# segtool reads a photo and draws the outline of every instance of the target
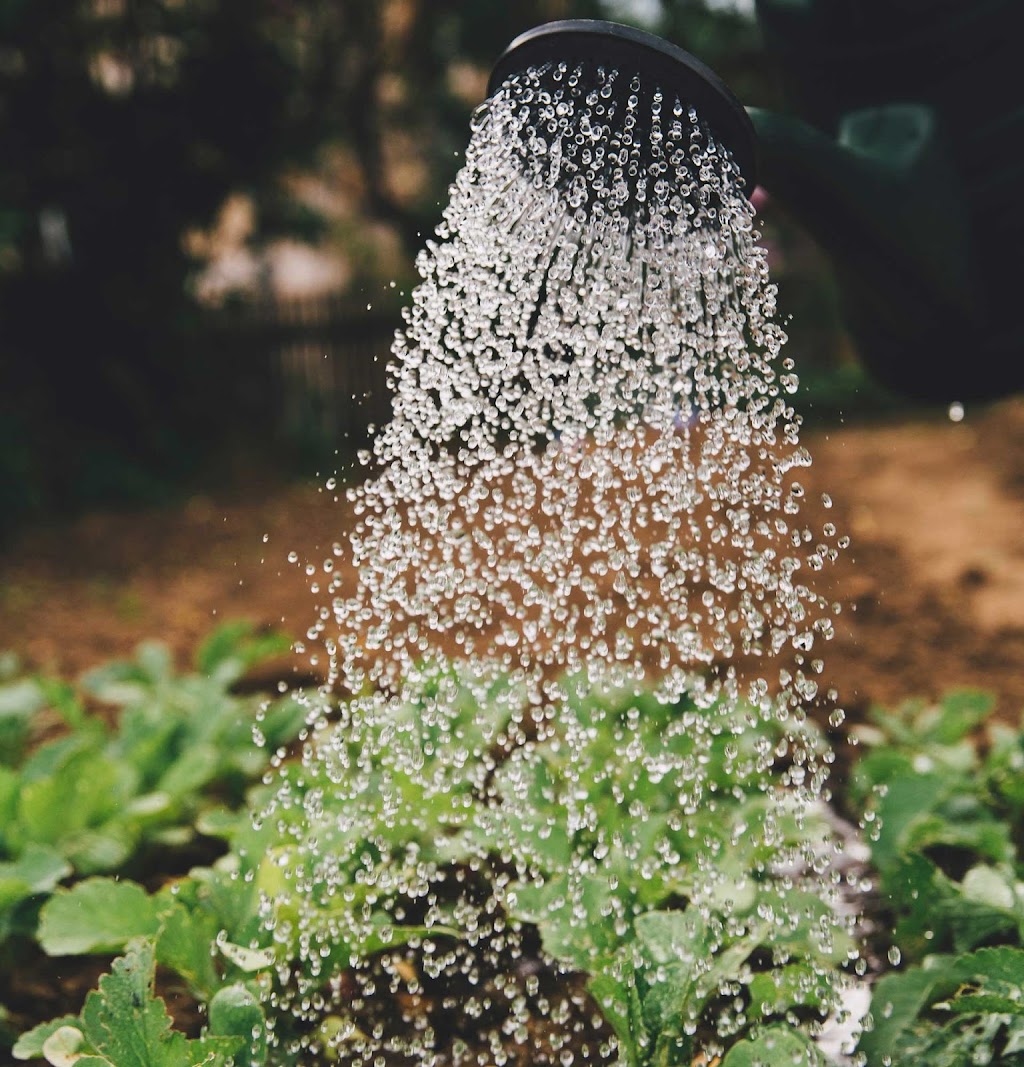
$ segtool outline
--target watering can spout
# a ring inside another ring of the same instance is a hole
[[[900,104],[863,109],[843,116],[836,139],[793,117],[755,108],[748,109],[758,137],[760,185],[822,246],[834,264],[848,320],[863,360],[877,377],[899,390],[923,397],[949,399],[980,391],[962,382],[963,345],[976,334],[984,319],[968,220],[963,210],[963,191],[951,162],[934,111],[924,105]]]
[[[1024,83],[1019,76],[1019,0],[755,0],[758,20],[767,53],[775,58],[788,116],[750,111],[759,139],[761,185],[818,239],[834,263],[845,318],[861,358],[877,378],[911,396],[937,400],[989,399],[1024,389],[1024,321],[1018,314],[1021,247],[1024,243],[1021,180],[1024,175]]]
[[[1024,164],[1024,82],[1018,75],[1017,0],[792,0],[755,0],[768,51],[777,53],[794,117],[741,106],[725,84],[698,59],[674,45],[633,28],[592,20],[568,20],[537,27],[514,40],[491,72],[490,96],[507,78],[532,66],[547,69],[557,62],[593,71],[606,66],[635,72],[696,111],[726,149],[750,189],[756,180],[820,242],[835,265],[845,318],[861,358],[876,379],[911,397],[942,401],[988,399],[1024,390],[1024,318],[1017,313],[1024,214],[1019,203]],[[632,132],[640,145],[651,132],[638,125]]]

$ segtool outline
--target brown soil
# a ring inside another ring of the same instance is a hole
[[[832,592],[845,606],[836,638],[827,654],[827,671],[847,707],[855,710],[916,696],[933,697],[954,686],[981,686],[997,694],[1001,715],[1016,717],[1024,701],[1024,402],[1018,398],[972,413],[959,425],[940,418],[818,431],[804,436],[815,462],[803,478],[808,498],[807,524],[814,528],[829,520],[851,535],[852,545],[832,571]],[[0,649],[11,648],[30,666],[72,675],[103,660],[128,655],[139,639],[158,638],[169,644],[183,663],[215,622],[243,616],[261,624],[282,626],[299,639],[314,619],[314,602],[303,567],[286,562],[289,551],[318,565],[345,534],[348,513],[343,499],[321,487],[255,488],[244,496],[195,497],[182,508],[129,515],[93,514],[68,526],[28,531],[0,554]],[[835,501],[830,512],[819,501],[825,492]]]

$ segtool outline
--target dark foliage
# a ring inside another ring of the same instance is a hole
[[[318,221],[289,200],[279,180],[283,172],[314,163],[319,148],[343,142],[360,173],[365,216],[391,225],[411,258],[436,220],[465,142],[470,102],[452,91],[450,72],[456,62],[486,70],[516,33],[550,18],[607,16],[599,0],[532,0],[515,4],[461,0],[367,3],[362,0],[0,0],[0,491],[0,527],[32,511],[72,510],[87,503],[153,500],[206,464],[230,441],[267,440],[272,405],[265,366],[211,336],[187,286],[198,265],[188,256],[185,234],[211,224],[228,193],[244,191],[256,204],[260,239],[279,234],[310,236]],[[664,30],[714,63],[727,60],[747,71],[757,39],[752,25],[734,17],[712,18],[693,0],[664,4]],[[414,203],[391,190],[385,161],[389,137],[413,146],[429,177]]]

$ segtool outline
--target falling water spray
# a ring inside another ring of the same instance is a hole
[[[324,575],[327,595],[311,634],[329,653],[332,677],[313,710],[301,764],[286,765],[266,812],[289,841],[266,860],[264,917],[282,951],[273,1003],[293,1020],[277,1037],[294,1052],[356,1063],[610,1063],[634,1045],[649,1062],[693,1062],[780,1010],[753,996],[758,975],[797,985],[822,1018],[837,1005],[836,968],[855,955],[827,829],[816,821],[832,755],[809,724],[808,708],[831,703],[821,654],[838,608],[818,590],[818,578],[843,545],[833,526],[814,533],[802,521],[804,451],[791,398],[797,387],[749,198],[755,160],[746,115],[717,78],[690,56],[646,34],[601,23],[560,23],[523,36],[499,61],[441,223],[416,262],[421,279],[392,350],[393,413],[365,457],[370,477],[349,494],[356,520],[343,553],[359,581]],[[661,1029],[630,1012],[683,982],[689,990]]]

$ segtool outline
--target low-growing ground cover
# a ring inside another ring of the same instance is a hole
[[[1024,885],[1020,849],[1024,815],[1024,734],[990,720],[991,700],[982,693],[958,690],[940,702],[876,711],[855,729],[855,759],[820,809],[778,827],[778,856],[833,837],[838,817],[863,824],[870,860],[839,865],[843,896],[865,916],[856,932],[866,946],[853,966],[850,943],[816,937],[825,903],[768,875],[774,859],[738,828],[764,818],[771,782],[757,780],[752,754],[779,739],[770,723],[722,729],[712,750],[716,796],[699,818],[703,846],[710,840],[732,881],[717,911],[689,906],[685,881],[652,879],[641,848],[617,865],[618,878],[584,895],[586,939],[555,905],[565,853],[620,839],[631,801],[641,801],[650,826],[671,818],[672,799],[648,788],[641,798],[615,743],[623,719],[641,717],[636,742],[656,753],[671,717],[687,712],[642,697],[589,693],[570,713],[587,729],[589,765],[602,768],[586,798],[601,825],[558,835],[508,821],[468,787],[442,809],[425,805],[413,774],[403,783],[403,816],[390,811],[369,831],[368,848],[415,845],[415,856],[450,865],[453,880],[468,877],[462,845],[482,834],[495,862],[472,878],[508,877],[503,855],[527,855],[547,876],[542,887],[514,884],[505,892],[509,921],[521,926],[531,958],[515,970],[518,994],[566,1006],[548,1035],[508,1035],[506,1063],[623,1061],[633,1067],[699,1063],[706,1033],[730,1033],[721,1067],[837,1063],[812,1040],[816,1024],[831,1007],[829,974],[843,974],[838,986],[869,986],[872,1003],[854,1059],[871,1067],[1024,1062]],[[330,856],[333,813],[328,790],[320,828],[301,825],[302,805],[253,821],[287,779],[297,794],[312,787],[288,753],[304,732],[309,709],[294,695],[238,695],[244,673],[280,650],[281,642],[233,625],[216,632],[197,653],[194,672],[178,676],[156,644],[141,647],[135,661],[98,667],[75,685],[19,675],[11,662],[0,695],[0,994],[5,1043],[15,1058],[54,1064],[282,1064],[344,1058],[377,1023],[427,1018],[448,1061],[485,1053],[472,1024],[421,967],[425,941],[455,941],[465,933],[456,912],[394,925],[385,902],[354,894],[325,903],[320,976],[343,990],[350,959],[375,957],[391,979],[350,1018],[294,1003],[297,923],[296,876],[310,852]],[[535,775],[543,826],[556,823],[568,789],[554,735],[496,768],[495,795]],[[451,725],[464,747],[473,729],[500,728],[508,700],[483,708],[466,697]],[[442,770],[452,742],[408,733]],[[757,917],[782,911],[794,917],[784,938]],[[586,1030],[572,1033],[573,1011],[588,1019]],[[806,745],[820,744],[809,724]]]

